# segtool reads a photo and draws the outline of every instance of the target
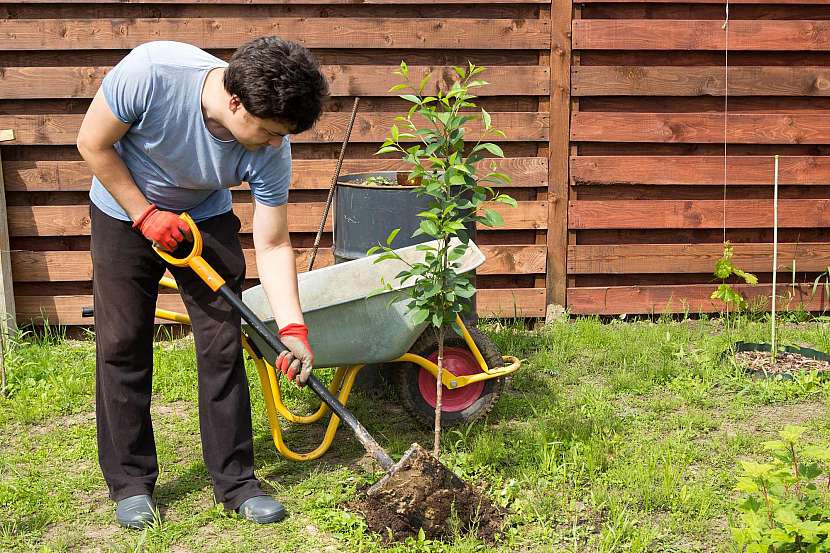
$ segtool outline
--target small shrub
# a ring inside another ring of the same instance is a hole
[[[753,274],[744,271],[734,265],[732,261],[734,247],[728,240],[724,245],[724,249],[722,257],[715,263],[714,275],[723,281],[715,292],[711,293],[711,298],[720,300],[728,307],[731,303],[737,308],[747,308],[747,302],[741,293],[733,289],[734,288],[725,281],[733,275],[741,278],[748,284],[753,285],[757,285],[758,281],[757,277]]]
[[[742,524],[739,528],[732,528],[733,534],[742,551],[749,553],[786,552],[830,552],[830,484],[828,480],[830,460],[830,446],[806,446],[800,441],[805,428],[787,425],[779,434],[782,439],[765,442],[763,447],[772,454],[773,461],[769,463],[741,462],[745,473],[738,479],[736,489],[744,494],[737,506]]]

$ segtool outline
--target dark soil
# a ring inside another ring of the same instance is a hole
[[[790,374],[815,371],[824,372],[830,372],[830,362],[815,359],[795,353],[787,352],[779,353],[773,363],[770,352],[750,351],[736,353],[736,360],[739,365],[750,371],[772,374]]]
[[[473,532],[482,540],[493,543],[497,532],[501,529],[504,513],[479,491],[463,481],[417,444],[413,445],[400,462],[376,484],[367,490],[364,497],[349,503],[349,508],[362,514],[366,520],[368,527],[388,541],[402,541],[409,537],[416,537],[422,527],[427,538],[441,539],[451,535],[457,530],[462,534]]]

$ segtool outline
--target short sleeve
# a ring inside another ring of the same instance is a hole
[[[252,194],[257,203],[271,207],[282,205],[287,203],[292,170],[291,153],[291,146],[287,136],[279,149],[266,148],[264,154],[257,157],[256,162],[252,164],[243,179],[249,182]]]
[[[153,71],[145,44],[134,49],[115,66],[104,78],[102,82],[102,91],[108,105],[115,116],[124,123],[131,124],[140,119],[148,107],[153,87]]]

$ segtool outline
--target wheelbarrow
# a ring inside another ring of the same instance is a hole
[[[396,250],[404,261],[390,260],[375,264],[378,254],[298,274],[299,297],[314,356],[314,368],[337,368],[327,389],[345,406],[359,372],[368,364],[381,364],[394,370],[394,379],[404,406],[420,423],[431,424],[434,418],[437,345],[433,332],[426,323],[414,324],[407,312],[405,290],[414,283],[402,283],[396,276],[406,265],[424,257],[425,253],[417,245]],[[499,354],[494,344],[480,330],[469,328],[459,316],[456,320],[462,336],[447,332],[442,383],[442,422],[447,426],[479,418],[492,408],[508,376],[520,369],[521,361],[513,356]],[[303,453],[290,449],[283,438],[280,418],[292,423],[309,424],[321,421],[331,410],[324,402],[312,415],[296,415],[283,402],[279,373],[266,359],[276,359],[277,355],[254,330],[242,321],[243,348],[256,367],[264,396],[267,415],[275,447],[286,458],[296,461],[319,459],[330,448],[341,420],[332,414],[321,443],[313,450]],[[259,285],[244,291],[241,300],[275,335],[278,330],[263,288]],[[159,252],[168,263],[185,267],[189,258],[201,256],[202,242],[191,218],[183,216],[194,232],[193,248],[186,259]],[[458,273],[472,271],[484,261],[484,254],[470,241],[467,252],[459,261]],[[156,318],[186,324],[191,322],[186,314],[156,308]],[[161,287],[177,289],[174,279],[165,277],[160,280]],[[383,282],[390,285],[378,294]]]

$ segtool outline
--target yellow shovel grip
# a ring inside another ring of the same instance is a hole
[[[193,240],[193,245],[190,253],[184,258],[177,258],[155,246],[154,248],[158,255],[173,266],[180,267],[188,266],[197,273],[200,278],[215,292],[219,290],[225,283],[224,279],[201,257],[202,248],[203,244],[201,235],[193,219],[186,213],[181,213],[180,218],[189,226]]]
[[[200,256],[198,256],[190,259],[189,265],[211,289],[214,292],[218,291],[225,283],[224,279]]]

